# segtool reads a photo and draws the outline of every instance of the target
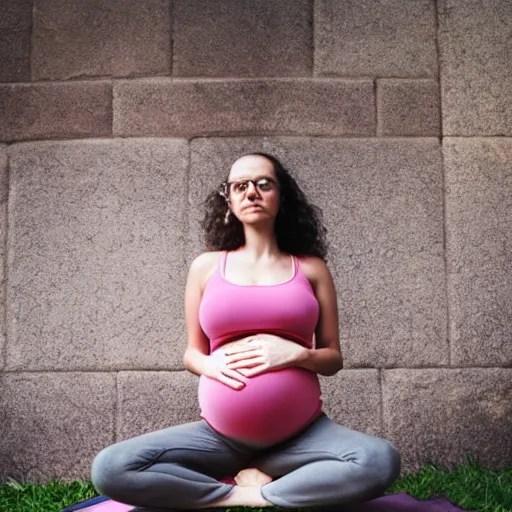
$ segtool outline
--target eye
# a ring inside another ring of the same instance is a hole
[[[267,178],[261,178],[256,183],[258,188],[262,191],[268,191],[272,189],[273,187],[273,181]]]
[[[242,180],[233,183],[232,185],[234,193],[240,194],[246,191],[248,187],[248,181],[246,180]]]

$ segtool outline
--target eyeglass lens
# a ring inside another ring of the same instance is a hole
[[[234,193],[239,194],[246,192],[249,186],[249,183],[253,183],[253,185],[263,192],[270,191],[275,186],[275,182],[270,178],[261,178],[257,180],[242,180],[234,182],[228,182],[228,185],[231,186],[231,189]]]

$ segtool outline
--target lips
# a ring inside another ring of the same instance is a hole
[[[255,204],[250,204],[252,205],[248,205],[242,208],[243,211],[252,209],[256,210],[260,210],[262,209],[261,205]]]

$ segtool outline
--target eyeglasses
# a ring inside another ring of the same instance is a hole
[[[245,193],[248,189],[251,182],[259,191],[264,192],[268,192],[272,190],[277,187],[276,181],[271,178],[263,177],[256,180],[247,179],[230,182],[226,182],[222,184],[221,195],[227,197],[230,191],[237,195],[241,195]]]

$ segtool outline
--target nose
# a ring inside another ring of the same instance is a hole
[[[258,194],[258,190],[254,182],[249,182],[247,192],[247,197],[250,198],[252,197],[253,198],[257,196]]]

